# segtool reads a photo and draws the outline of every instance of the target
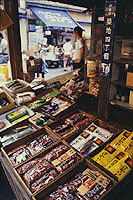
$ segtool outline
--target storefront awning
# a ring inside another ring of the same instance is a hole
[[[51,9],[47,9],[43,8],[35,7],[30,6],[30,8],[35,14],[39,19],[45,23],[47,27],[51,27],[68,28],[73,28],[77,26],[77,24],[71,17],[67,12],[68,11],[57,10]]]

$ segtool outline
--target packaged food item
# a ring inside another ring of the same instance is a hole
[[[81,171],[72,178],[73,179],[67,182],[63,185],[59,185],[56,190],[57,191],[52,192],[46,199],[47,200],[52,200],[61,199],[66,200],[70,199],[77,200],[93,200],[100,199],[103,195],[104,193],[108,191],[113,184],[109,178],[107,178],[97,171],[92,170],[88,168],[85,168],[87,169]]]
[[[114,159],[121,151],[119,150],[117,150],[109,145],[110,146],[108,146],[96,155],[93,157],[94,162],[95,161],[104,167]]]
[[[0,108],[1,108],[9,104],[10,103],[6,97],[2,97],[4,98],[0,98]]]
[[[42,161],[38,163],[24,174],[23,179],[24,177],[24,180],[28,186],[29,188],[32,183],[33,183],[43,175],[49,170],[54,167],[52,166],[54,165],[51,165],[48,161],[44,159],[43,161],[42,159]]]
[[[51,122],[53,122],[52,118],[49,116],[45,114],[47,113],[41,112],[36,112],[36,114],[32,117],[29,119],[33,124],[34,122],[37,126],[41,127],[45,127],[44,126]]]
[[[34,139],[33,141],[28,144],[27,143],[27,148],[30,152],[32,155],[33,155],[41,151],[51,145],[54,141],[49,135],[45,134],[40,136],[39,137]]]
[[[3,136],[1,140],[3,146],[6,146],[11,143],[17,140],[18,139],[23,137],[35,131],[35,127],[34,129],[30,124],[28,125],[26,125],[15,128],[6,135]]]
[[[20,121],[20,119],[24,118],[23,119],[29,118],[28,111],[24,108],[18,108],[17,110],[7,115],[6,114],[6,119],[11,123],[17,123],[15,122]]]
[[[33,183],[31,184],[31,188],[32,192],[34,192],[38,190],[43,186],[47,184],[52,180],[58,175],[58,172],[54,169],[50,169],[50,171],[45,173],[44,175]]]
[[[34,109],[35,109],[41,106],[52,99],[53,98],[57,96],[58,94],[59,96],[59,92],[55,90],[41,97],[40,98],[40,99],[34,101],[34,102],[27,104],[27,108],[28,107],[33,110]]]
[[[111,146],[118,149],[119,148],[121,147],[119,146],[126,145],[126,142],[128,147],[128,145],[127,140],[128,142],[130,137],[130,140],[133,136],[133,133],[130,132],[126,130],[123,131],[123,132],[110,143],[110,147]]]
[[[85,156],[86,156],[92,152],[96,149],[101,145],[107,141],[113,134],[106,130],[102,128],[97,126],[93,123],[92,123],[89,127],[85,129],[82,133],[71,142],[70,145],[79,151]]]
[[[29,151],[24,144],[23,146],[21,146],[18,148],[8,153],[10,159],[13,165],[17,165],[23,161],[25,161],[29,156],[30,158],[30,154],[31,155]]]
[[[116,176],[117,176],[118,180],[119,181],[120,181],[131,172],[131,168],[133,167],[133,161],[126,155],[124,155],[120,160],[119,158],[118,162],[116,162],[116,164],[109,168],[108,169],[110,172]]]
[[[53,149],[48,153],[44,155],[44,156],[40,158],[35,158],[37,159],[28,162],[23,165],[17,169],[18,173],[20,174],[30,190],[33,192],[34,192],[39,189],[44,185],[47,184],[57,176],[64,171],[69,168],[80,160],[80,156],[72,149],[63,144],[62,144]]]

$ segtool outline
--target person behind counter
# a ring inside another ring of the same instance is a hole
[[[85,42],[83,38],[82,39],[82,35],[83,29],[80,27],[78,26],[74,28],[73,34],[74,38],[78,41],[75,43],[75,51],[73,57],[73,70],[78,69],[78,68],[81,69],[84,65],[84,52]]]
[[[67,65],[70,60],[71,62],[72,52],[72,45],[70,41],[70,39],[66,39],[66,43],[63,45],[64,57],[64,71],[66,71]]]

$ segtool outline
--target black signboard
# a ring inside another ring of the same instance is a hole
[[[113,52],[114,34],[115,23],[116,11],[116,1],[106,1],[105,4],[105,9],[104,26],[104,34],[102,46],[102,51],[101,68],[101,75],[105,77],[110,77],[111,66],[112,64]]]

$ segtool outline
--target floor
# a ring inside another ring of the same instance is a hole
[[[71,67],[69,67],[71,66],[67,67],[67,72],[66,70],[65,72],[63,67],[55,68],[48,68],[48,73],[45,74],[45,80],[47,80],[53,78],[53,77],[65,74],[69,72],[71,72]]]

